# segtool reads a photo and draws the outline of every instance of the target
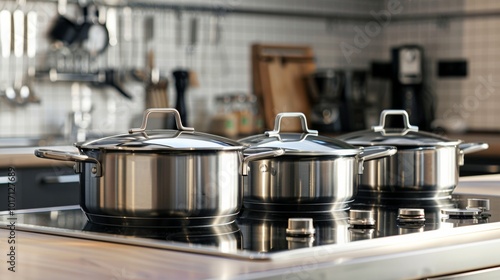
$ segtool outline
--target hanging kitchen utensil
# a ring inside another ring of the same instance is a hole
[[[133,54],[132,49],[133,49],[132,38],[133,29],[132,24],[132,11],[130,7],[125,7],[122,9],[121,26],[121,35],[120,37],[121,41],[119,45],[119,53],[121,58],[121,61],[124,65],[126,69],[130,69],[132,67],[132,63],[133,59],[132,58]]]
[[[244,154],[250,155],[253,149],[284,149],[284,155],[273,159],[264,159],[253,161],[249,164],[249,176],[245,178],[243,200],[244,206],[250,209],[272,211],[297,212],[321,212],[347,210],[357,192],[358,175],[363,173],[363,162],[390,156],[396,153],[396,148],[390,146],[378,147],[357,148],[345,142],[329,137],[319,136],[317,131],[308,129],[307,120],[304,114],[297,112],[287,112],[276,115],[274,130],[265,132],[264,134],[247,137],[238,141],[249,146]],[[283,118],[294,118],[299,119],[302,127],[302,133],[290,133],[282,132],[282,122]]]
[[[220,76],[224,76],[230,74],[230,70],[229,59],[228,61],[226,46],[223,41],[224,28],[223,25],[224,16],[221,14],[217,14],[216,16],[211,18],[211,23],[213,31],[211,40],[211,44],[214,49],[214,61],[219,64],[219,68],[220,70],[218,74]]]
[[[36,44],[37,26],[38,17],[36,11],[30,10],[26,15],[25,21],[26,55],[28,61],[27,65],[26,82],[22,86],[20,90],[21,94],[24,103],[39,103],[40,99],[36,95],[32,86],[33,80],[36,74],[36,52],[37,48]]]
[[[99,11],[96,5],[87,5],[82,7],[81,8],[84,20],[84,22],[79,26],[78,35],[78,40],[80,43],[82,48],[89,53],[92,58],[102,53],[106,50],[109,45],[110,38],[109,37],[109,33],[105,24],[98,22],[99,15]]]
[[[448,199],[458,183],[459,168],[464,162],[464,155],[470,153],[483,150],[489,148],[487,143],[464,143],[460,140],[451,140],[439,135],[420,131],[419,128],[410,124],[407,112],[403,110],[384,110],[380,116],[380,124],[369,130],[355,132],[339,136],[338,139],[354,145],[367,147],[383,145],[397,146],[398,150],[395,156],[371,161],[365,166],[365,170],[360,180],[358,197],[373,198],[374,202],[380,200],[409,200]],[[395,116],[403,119],[404,128],[394,128],[387,125],[389,116]]]
[[[58,15],[54,18],[48,33],[48,37],[54,42],[67,47],[73,45],[77,39],[79,32],[79,28],[78,24],[69,19],[65,16],[66,8],[66,0],[58,0]]]
[[[9,10],[2,10],[0,13],[0,33],[1,53],[4,64],[6,69],[10,69],[10,64],[12,37],[12,16]],[[8,100],[12,98],[15,98],[15,94],[12,96],[13,90],[11,83],[10,71],[6,71],[9,73],[5,76],[4,74],[5,80],[3,80],[2,91],[2,97],[4,97]]]
[[[197,73],[195,70],[195,62],[196,54],[198,46],[198,39],[199,21],[198,17],[194,17],[190,19],[189,32],[189,44],[186,51],[187,53],[187,65],[189,73],[189,87],[199,87],[199,82]]]
[[[179,10],[178,10],[174,13],[176,14],[175,25],[175,43],[177,47],[182,47],[183,45],[183,31],[182,12]]]
[[[15,57],[14,84],[12,90],[8,88],[8,97],[11,102],[11,104],[16,106],[23,104],[23,100],[26,96],[26,91],[21,91],[23,84],[23,75],[24,69],[23,65],[24,59],[24,40],[25,28],[24,13],[20,4],[18,1],[18,5],[16,9],[12,14],[12,25],[13,35],[12,39],[14,56]]]
[[[12,36],[11,38],[12,29],[11,22],[12,22],[11,18],[12,18],[11,12],[7,10],[4,10],[0,11],[0,31],[1,49],[1,53],[3,58],[7,58],[10,57],[11,52]]]
[[[74,145],[79,149],[80,153],[70,153],[54,150],[38,149],[34,152],[37,157],[76,162],[75,169],[80,174],[81,194],[81,207],[91,222],[131,226],[193,226],[223,224],[233,222],[241,207],[241,175],[247,175],[248,163],[254,160],[283,155],[283,149],[273,149],[243,157],[243,151],[246,147],[238,142],[218,136],[197,132],[192,128],[184,127],[179,114],[175,109],[149,109],[144,112],[143,124],[140,128],[132,129],[126,134],[112,136]],[[165,113],[174,114],[177,130],[146,130],[150,113]]]
[[[165,108],[169,107],[168,96],[168,80],[161,77],[159,69],[155,67],[154,60],[154,53],[151,49],[148,54],[147,65],[148,71],[150,78],[145,80],[146,88],[145,86],[146,108]],[[160,122],[159,127],[165,128],[169,126],[170,122],[168,117],[162,117],[159,121]]]

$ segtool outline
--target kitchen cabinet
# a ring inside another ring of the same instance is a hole
[[[9,201],[15,201],[15,209],[22,209],[46,207],[78,204],[80,192],[78,175],[74,172],[72,163],[66,163],[58,161],[50,161],[39,159],[34,156],[34,148],[4,148],[0,149],[0,211],[7,210]],[[64,147],[57,148],[67,151],[75,151],[74,147]],[[9,182],[9,172],[15,179],[15,183]],[[11,192],[15,186],[15,193]],[[11,191],[9,194],[9,187]]]
[[[0,168],[0,174],[3,179],[0,185],[0,197],[5,198],[0,200],[0,211],[7,210],[9,202],[15,202],[15,209],[24,209],[46,207],[66,205],[73,205],[79,203],[79,180],[72,167],[62,165],[57,166],[41,167],[28,167],[14,168],[17,180],[13,183],[9,183],[7,179],[8,172],[13,172],[7,168]],[[15,193],[11,192],[15,187]]]

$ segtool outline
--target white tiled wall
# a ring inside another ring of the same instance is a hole
[[[428,85],[437,97],[437,116],[441,123],[455,123],[459,120],[470,130],[488,130],[496,131],[500,130],[500,125],[497,120],[500,103],[500,67],[498,63],[500,56],[500,16],[491,15],[474,17],[444,18],[437,17],[426,20],[417,20],[391,23],[384,34],[384,45],[388,48],[396,45],[408,43],[419,44],[425,48],[426,58],[426,76]],[[409,0],[401,0],[403,8],[402,15],[446,13],[488,13],[500,11],[500,2],[491,0],[442,0],[438,1],[426,0],[413,1]],[[437,78],[437,60],[464,59],[468,61],[468,76],[464,78]],[[388,57],[388,51],[384,54]]]
[[[251,92],[251,80],[250,45],[255,42],[275,42],[297,44],[310,44],[314,48],[319,68],[330,67],[368,68],[370,61],[388,59],[390,46],[406,43],[415,43],[424,45],[427,60],[426,75],[429,86],[437,95],[438,116],[461,116],[469,128],[499,130],[500,126],[494,119],[500,103],[500,76],[497,62],[500,54],[498,29],[500,18],[492,17],[461,18],[448,20],[434,19],[411,21],[392,21],[382,30],[373,35],[367,44],[361,47],[347,59],[340,46],[348,44],[355,47],[356,28],[365,28],[371,22],[347,21],[250,15],[228,13],[221,17],[223,32],[220,47],[208,44],[210,14],[183,12],[182,16],[183,38],[188,38],[188,21],[194,17],[199,18],[200,26],[198,44],[194,52],[192,68],[198,73],[200,87],[190,89],[187,96],[190,124],[198,130],[205,130],[214,108],[214,99],[216,95],[232,91]],[[173,69],[186,66],[186,40],[181,46],[176,43],[176,15],[172,10],[133,9],[134,36],[132,42],[122,42],[109,49],[95,64],[101,67],[126,68],[132,66],[145,67],[145,54],[143,21],[146,16],[153,16],[155,20],[154,37],[152,45],[156,55],[155,61],[163,75],[169,76]],[[4,100],[0,101],[0,136],[32,136],[63,133],[68,113],[72,110],[71,83],[54,83],[38,80],[34,84],[37,95],[42,99],[42,104],[23,107],[11,107]],[[125,83],[126,90],[135,96],[133,101],[126,100],[113,90],[92,87],[93,127],[94,132],[104,134],[126,132],[134,119],[144,111],[144,89],[141,83],[130,81]],[[160,3],[196,4],[243,8],[344,13],[366,15],[386,10],[391,0],[250,0],[173,1],[160,1]],[[500,1],[450,0],[399,0],[402,10],[400,15],[500,10]],[[47,30],[56,13],[55,4],[28,1],[27,9],[35,9],[38,13],[38,48],[37,65],[43,66],[49,47],[46,37]],[[465,78],[437,79],[435,67],[437,59],[463,58],[469,61],[469,76]],[[388,88],[386,82],[372,80],[369,89],[373,100],[382,100],[384,93]],[[481,85],[481,79],[492,79],[492,94],[474,96],[474,91]],[[5,87],[13,69],[6,68],[6,59],[2,58],[0,62],[1,86]],[[169,88],[170,102],[174,102],[173,80]],[[13,10],[13,1],[0,6]],[[466,112],[455,113],[457,107],[466,108]]]
[[[341,42],[353,41],[352,24],[348,22],[327,22],[321,19],[278,17],[239,14],[235,15],[228,13],[221,18],[223,31],[221,45],[216,47],[208,43],[209,23],[212,14],[183,12],[181,17],[183,27],[182,38],[188,39],[188,21],[195,16],[200,20],[199,42],[194,52],[192,68],[198,73],[200,88],[190,88],[187,96],[190,124],[198,130],[205,130],[214,106],[214,96],[232,91],[251,92],[251,80],[250,45],[255,42],[278,42],[294,44],[311,44],[317,56],[318,67],[366,67],[369,58],[378,56],[376,41],[372,42],[370,47],[352,57],[351,64],[347,62],[339,47]],[[186,40],[180,47],[176,41],[176,14],[170,10],[134,8],[132,13],[134,32],[133,42],[124,42],[108,49],[107,53],[102,56],[96,64],[105,67],[124,68],[132,66],[145,67],[145,54],[143,21],[145,16],[153,16],[155,20],[153,46],[156,56],[156,62],[163,75],[170,76],[171,71],[178,67],[192,66],[186,63]],[[11,107],[4,101],[0,102],[0,136],[33,136],[62,133],[71,108],[71,83],[55,83],[37,80],[34,85],[37,94],[43,102],[39,105],[29,105],[25,107]],[[125,132],[131,125],[131,120],[144,111],[144,90],[141,83],[128,82],[125,89],[135,96],[134,101],[125,100],[112,90],[92,88],[92,115],[94,132],[103,134]],[[383,2],[367,0],[316,0],[312,1],[288,0],[260,0],[256,1],[238,0],[214,0],[210,1],[156,1],[160,3],[168,3],[213,5],[217,7],[288,10],[366,14],[372,10],[378,10]],[[28,6],[38,11],[39,43],[37,63],[41,66],[46,59],[44,56],[50,49],[45,35],[56,12],[56,3],[33,3],[28,0]],[[2,60],[1,74],[4,78],[12,69],[5,68],[5,60]],[[173,107],[174,97],[173,81],[169,89],[170,98]],[[6,8],[13,9],[7,2]]]

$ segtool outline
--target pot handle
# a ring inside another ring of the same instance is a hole
[[[396,154],[397,150],[397,148],[393,146],[368,146],[370,147],[365,147],[361,153],[359,155],[360,161],[359,159],[358,166],[358,174],[363,174],[364,166],[363,168],[363,163],[366,161],[372,160],[384,157],[392,156],[392,155]]]
[[[279,148],[268,151],[262,152],[261,152],[249,155],[245,157],[244,156],[242,167],[242,175],[244,176],[248,176],[249,162],[258,160],[271,158],[283,155],[285,152],[283,149]]]
[[[177,130],[182,131],[194,131],[194,128],[190,127],[187,127],[183,126],[179,112],[175,109],[171,108],[149,108],[144,111],[142,124],[140,128],[133,128],[129,130],[130,135],[131,134],[137,132],[146,132],[147,122],[150,114],[153,113],[166,113],[173,114],[176,122]]]
[[[404,135],[408,133],[410,131],[415,131],[415,132],[419,130],[418,126],[414,126],[410,124],[409,117],[408,113],[404,110],[383,110],[381,113],[380,117],[380,121],[378,126],[373,126],[372,129],[375,132],[381,132],[385,135]],[[385,132],[386,126],[386,118],[390,115],[399,115],[403,117],[404,128],[403,128],[402,132],[396,133],[387,133]]]
[[[465,143],[459,144],[459,148],[461,153],[466,154],[472,153],[488,149],[489,147],[490,146],[486,143],[482,143],[481,142],[477,143]]]
[[[96,164],[96,168],[92,170],[92,174],[97,177],[102,177],[102,170],[101,163],[97,160],[91,157],[84,155],[68,152],[46,149],[35,149],[34,153],[36,157],[56,160],[63,161],[84,162],[88,162]]]
[[[396,154],[397,150],[397,148],[393,146],[371,146],[369,147],[365,147],[363,150],[360,154],[360,159],[363,161],[367,161],[376,159],[389,156]]]
[[[479,142],[480,143],[463,143],[458,145],[459,151],[459,155],[458,162],[459,166],[461,166],[465,164],[464,155],[467,154],[472,153],[487,149],[490,147],[487,143],[483,143]]]
[[[272,137],[279,136],[281,124],[281,120],[284,118],[296,117],[300,118],[301,123],[303,132],[313,135],[318,135],[318,131],[309,129],[307,124],[307,120],[304,114],[300,112],[286,112],[282,113],[278,113],[275,119],[274,129],[271,131],[266,131],[265,134],[270,137]]]

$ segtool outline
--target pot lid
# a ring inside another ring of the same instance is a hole
[[[339,139],[354,145],[361,145],[365,146],[374,145],[384,145],[414,147],[456,146],[462,142],[461,140],[451,140],[445,137],[432,133],[419,131],[417,126],[414,126],[409,123],[409,117],[406,111],[402,110],[383,110],[380,117],[380,122],[378,126],[373,126],[372,129],[355,132],[336,137]],[[390,115],[398,115],[403,117],[404,128],[390,128],[386,126],[386,117]]]
[[[167,151],[173,150],[177,151],[208,150],[241,150],[245,147],[240,143],[236,141],[219,136],[200,132],[195,132],[193,128],[183,126],[178,111],[174,109],[166,108],[157,108],[153,109],[147,109],[144,113],[143,122],[141,128],[134,129],[130,129],[128,134],[124,134],[112,136],[90,141],[80,144],[75,144],[79,148],[119,150],[146,151],[158,151],[162,150]],[[147,121],[150,114],[159,112],[174,114],[177,127],[177,130],[152,130],[146,131]]]
[[[325,155],[350,156],[359,154],[361,150],[341,140],[323,136],[319,136],[317,131],[308,129],[305,114],[292,112],[290,113],[281,113],[276,116],[274,130],[268,131],[263,134],[252,136],[239,140],[239,142],[249,145],[248,152],[254,149],[267,148],[279,148],[283,149],[286,155],[313,155],[318,156]],[[281,121],[283,117],[298,117],[301,121],[303,133],[280,133]]]

